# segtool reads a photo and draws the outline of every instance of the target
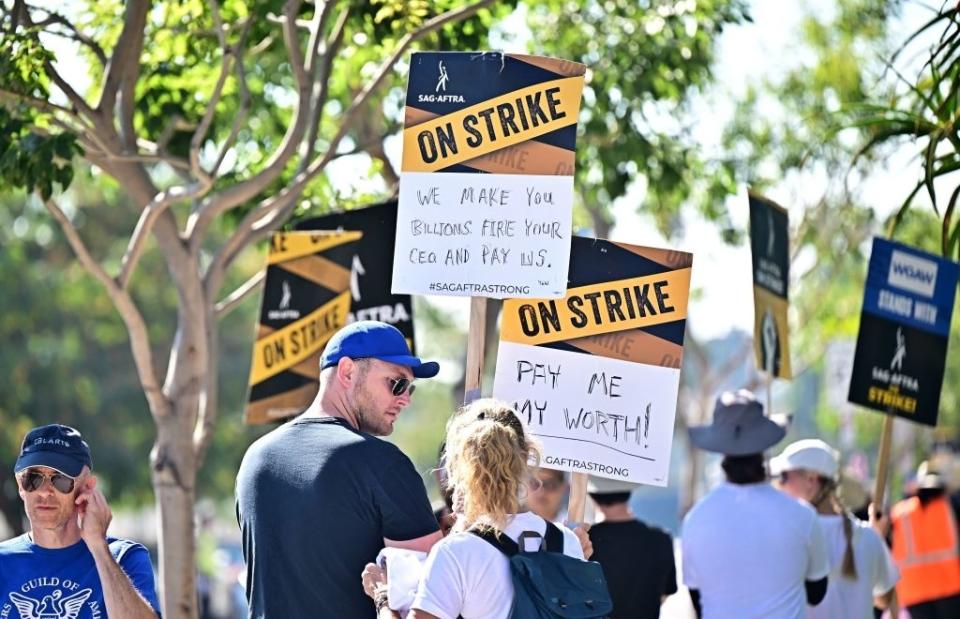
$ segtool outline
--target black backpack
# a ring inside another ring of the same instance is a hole
[[[602,569],[599,563],[580,560],[563,554],[563,532],[551,522],[546,522],[547,527],[545,540],[536,532],[524,530],[519,539],[519,545],[506,535],[491,529],[469,531],[492,545],[508,557],[514,589],[514,598],[510,615],[511,619],[602,619],[608,617],[613,607]],[[524,551],[524,542],[532,537],[540,541],[539,551]]]

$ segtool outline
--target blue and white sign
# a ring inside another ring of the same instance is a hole
[[[863,406],[929,425],[936,425],[951,320],[960,267],[955,263],[917,249],[875,237],[869,267],[848,400]]]

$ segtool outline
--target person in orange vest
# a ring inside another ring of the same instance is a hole
[[[960,532],[957,525],[960,515],[957,505],[953,504],[946,492],[942,477],[922,463],[918,472],[918,489],[916,495],[895,504],[891,512],[891,531],[893,556],[901,573],[901,579],[896,588],[899,603],[907,608],[912,619],[955,619],[960,617]]]

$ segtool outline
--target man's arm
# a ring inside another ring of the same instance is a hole
[[[159,615],[136,589],[130,579],[111,554],[106,538],[106,532],[112,518],[111,511],[102,492],[95,488],[95,480],[91,477],[91,484],[76,498],[80,519],[81,536],[93,556],[101,583],[107,616],[135,619],[156,619]]]

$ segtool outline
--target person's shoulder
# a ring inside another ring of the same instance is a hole
[[[880,535],[869,522],[863,521],[851,516],[854,525],[854,529],[857,535],[863,539],[862,544],[877,548],[878,549],[887,545]]]
[[[130,539],[111,537],[107,536],[107,540],[109,549],[116,560],[121,563],[125,558],[140,554],[149,558],[149,552],[145,545]]]
[[[703,517],[712,518],[713,516],[711,512],[715,509],[722,509],[726,498],[727,485],[721,485],[711,490],[693,505],[687,513],[683,520],[685,527],[690,523],[694,523]]]
[[[782,511],[784,517],[792,517],[805,522],[813,522],[817,521],[817,514],[815,509],[807,502],[793,497],[769,485],[767,485],[764,491],[772,508]]]
[[[639,520],[635,520],[645,530],[646,534],[655,539],[672,545],[673,541],[671,533],[661,527]]]

